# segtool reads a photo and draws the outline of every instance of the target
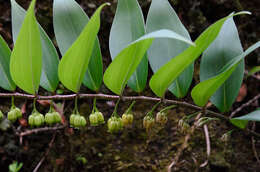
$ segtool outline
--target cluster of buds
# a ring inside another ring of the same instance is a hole
[[[100,112],[95,112],[91,114],[90,113],[89,119],[91,127],[92,126],[97,126],[101,124],[104,124],[105,122],[103,114]]]
[[[134,117],[132,113],[132,109],[133,105],[137,102],[133,101],[129,107],[122,116],[122,118],[123,126],[127,127],[132,125]]]
[[[29,117],[28,122],[31,127],[38,127],[43,125],[45,121],[43,114],[40,113],[36,111],[34,111]]]
[[[133,122],[133,118],[134,118],[132,113],[124,113],[122,116],[122,117],[123,126],[127,127],[125,126],[131,126]]]
[[[155,122],[156,122],[162,126],[163,126],[167,123],[168,119],[167,114],[168,113],[164,112],[172,108],[176,107],[176,105],[173,105],[166,107],[160,111],[156,114],[156,118],[154,120],[153,113],[154,111],[160,103],[159,101],[158,103],[154,105],[151,111],[147,113],[148,114],[144,117],[143,122],[143,126],[146,130],[148,133],[155,124]]]
[[[4,116],[1,110],[0,111],[0,122],[2,120]]]
[[[75,128],[83,127],[86,126],[86,121],[85,117],[81,116],[78,112],[77,114],[71,114],[70,119],[70,126],[74,127]]]
[[[148,115],[145,116],[143,120],[143,126],[146,130],[148,133],[153,126],[154,126],[155,122],[155,120],[153,116],[148,114]]]
[[[168,120],[167,115],[165,112],[158,112],[156,115],[156,122],[163,126],[167,123]]]
[[[111,117],[110,117],[107,123],[108,129],[109,132],[112,133],[117,133],[123,130],[123,124],[122,119],[118,116],[113,116]]]
[[[96,106],[96,99],[95,97],[93,104],[93,108],[92,112],[89,117],[90,125],[93,126],[97,126],[105,123],[104,117],[102,113],[100,112],[99,111]]]
[[[45,123],[49,125],[51,125],[56,124],[61,122],[61,117],[59,113],[57,112],[48,112],[45,116]]]
[[[8,120],[14,123],[15,122],[17,121],[15,120],[22,118],[22,113],[20,109],[14,106],[12,106],[10,111],[8,112],[7,116]]]

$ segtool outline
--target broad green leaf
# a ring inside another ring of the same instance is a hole
[[[220,32],[215,40],[204,52],[201,60],[200,69],[200,80],[203,81],[217,75],[220,69],[228,62],[243,52],[243,49],[241,44],[236,26],[232,18],[229,18],[223,25]],[[209,100],[222,112],[228,111],[232,105],[236,98],[238,94],[243,80],[244,72],[244,62],[243,59],[240,63],[230,76],[221,86],[214,94]]]
[[[105,72],[104,77],[104,82],[105,84],[110,90],[119,95],[122,94],[123,90],[125,87],[127,82],[138,66],[145,54],[147,50],[150,46],[155,38],[167,38],[176,39],[180,41],[186,42],[187,44],[194,45],[190,40],[172,31],[168,30],[160,30],[145,35],[125,47],[115,58],[109,66]]]
[[[256,66],[254,67],[248,72],[248,76],[250,76],[260,71],[260,66]]]
[[[189,34],[168,1],[169,0],[153,0],[148,13],[146,25],[146,29],[147,33],[149,33],[161,29],[168,29],[173,31],[183,36],[188,39],[190,39]],[[148,51],[148,56],[150,65],[154,73],[162,66],[176,56],[185,50],[188,46],[187,44],[173,39],[155,39],[152,44]],[[177,97],[183,97],[186,95],[192,81],[193,75],[193,63],[188,67],[187,67],[179,77],[172,83],[168,89]]]
[[[120,52],[126,46],[130,43],[136,40],[145,34],[145,26],[142,11],[137,1],[138,0],[118,0],[117,8],[110,33],[109,46],[112,59],[114,59]],[[147,79],[148,69],[148,63],[147,56],[145,53],[144,56],[136,71],[132,75],[128,82],[128,86],[130,86],[133,90],[137,92],[141,92],[145,88]]]
[[[190,65],[193,61],[197,59],[204,50],[214,41],[218,34],[222,26],[227,19],[233,16],[243,14],[249,14],[249,12],[238,12],[240,13],[233,14],[223,18],[219,20],[209,27],[197,38],[195,42],[196,46],[195,47],[191,46],[184,51],[180,54],[161,67],[152,77],[149,84],[152,90],[157,96],[162,97],[164,96],[165,92],[172,82]]]
[[[221,69],[217,75],[204,81],[203,81],[194,87],[191,93],[191,95],[194,101],[198,106],[205,106],[211,96],[215,93],[224,82],[231,76],[232,72],[234,72],[239,64],[243,59],[243,58],[256,49],[260,47],[260,41],[251,46],[244,52],[234,58],[233,58]]]
[[[53,18],[54,30],[57,42],[62,55],[65,55],[66,51],[69,49],[74,42],[79,36],[89,20],[88,16],[85,13],[78,3],[74,0],[54,0],[53,7]],[[83,80],[83,84],[90,89],[97,91],[100,87],[102,83],[103,69],[102,61],[102,57],[99,42],[97,37],[92,51],[92,52],[88,67]]]
[[[243,116],[230,119],[230,122],[234,125],[240,128],[244,129],[247,125],[248,121],[255,121],[260,122],[260,108],[258,108],[258,109],[248,114]]]
[[[39,29],[34,13],[34,7],[37,0],[32,0],[29,8],[27,12],[21,28],[14,46],[14,48],[11,54],[10,71],[12,78],[16,84],[18,86],[25,91],[31,94],[37,94],[40,82],[42,63],[42,49]]]
[[[10,91],[14,91],[16,87],[15,83],[13,81],[10,74],[9,63],[10,65],[10,59],[11,51],[7,44],[4,40],[0,34],[0,79],[0,87],[2,87],[2,88]]]
[[[59,81],[58,76],[58,68],[59,58],[56,50],[53,44],[48,36],[40,25],[38,23],[40,32],[42,48],[42,72],[40,81],[40,85],[45,89],[53,93],[56,89]],[[12,12],[12,24],[13,42],[16,42],[17,37],[23,22],[26,12],[19,4],[17,4],[15,0],[11,0]]]
[[[100,26],[100,15],[102,8],[109,3],[105,3],[98,8],[84,28],[80,35],[72,45],[67,51],[62,58],[59,65],[58,72],[59,77],[64,86],[72,91],[77,93],[79,90],[88,66],[93,50],[96,39]]]

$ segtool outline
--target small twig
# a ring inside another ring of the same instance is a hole
[[[179,159],[182,154],[182,153],[188,146],[188,142],[191,136],[194,132],[197,126],[197,122],[200,117],[203,114],[201,113],[200,113],[196,116],[195,121],[193,125],[187,135],[185,136],[184,141],[180,148],[179,148],[175,157],[171,164],[168,167],[168,172],[171,172],[171,168],[178,163]]]
[[[248,106],[258,99],[260,98],[260,93],[257,95],[252,99],[245,103],[241,106],[237,108],[237,109],[232,112],[229,118],[235,117],[233,116],[242,110],[242,109]]]
[[[38,128],[30,130],[25,130],[24,132],[18,133],[16,132],[17,135],[21,137],[28,135],[35,134],[41,132],[48,131],[52,131],[64,129],[66,127],[65,125],[61,125],[63,126],[51,127]]]
[[[42,96],[38,95],[37,98],[37,100],[73,100],[77,95],[79,99],[84,99],[93,98],[111,100],[116,100],[120,98],[123,101],[130,101],[137,100],[148,101],[159,102],[163,100],[160,98],[151,97],[145,96],[124,96],[110,95],[104,94],[98,93],[100,94],[80,94],[60,95],[46,96]],[[174,100],[164,99],[163,102],[167,104],[172,104],[190,108],[191,109],[198,110],[198,111],[202,110],[202,107],[197,106],[193,104],[184,101],[180,101]],[[28,99],[34,99],[35,97],[34,95],[18,93],[0,93],[0,98],[9,98],[13,96],[14,97]],[[214,112],[209,110],[206,110],[206,114],[226,120],[228,120],[229,119],[225,116],[219,113]]]
[[[251,136],[252,148],[254,155],[259,165],[260,165],[260,161],[257,151],[256,152],[255,141],[254,136]],[[252,132],[253,131],[255,130],[255,122],[253,122]]]
[[[79,99],[84,99],[93,98],[109,100],[116,100],[120,98],[121,98],[122,101],[128,101],[139,100],[146,101],[159,102],[163,100],[160,98],[151,97],[145,96],[125,96],[109,95],[100,93],[98,94],[78,94],[62,95],[42,96],[38,95],[36,100],[73,100],[77,95]],[[199,111],[203,111],[203,108],[187,102],[183,101],[171,100],[167,99],[163,99],[164,104],[172,104],[180,106],[185,107]],[[34,99],[35,97],[34,95],[18,93],[0,93],[0,98],[8,98],[13,97],[27,99]],[[205,109],[205,114],[222,119],[228,121],[229,121],[229,117],[227,117],[219,113]],[[252,135],[259,137],[260,137],[260,134],[257,133],[249,130],[248,132]],[[47,129],[43,130],[46,131],[46,130]],[[36,132],[37,134],[37,129]]]
[[[51,142],[50,140],[49,146],[43,157],[41,159],[33,171],[33,172],[37,172],[41,165],[44,161],[48,155],[52,147],[56,137],[57,133],[57,132],[56,130],[52,137]]]
[[[207,160],[199,166],[201,167],[201,168],[206,166],[208,163],[208,158],[209,160],[211,150],[210,141],[209,133],[207,125],[203,125],[204,132],[206,141],[207,149]]]

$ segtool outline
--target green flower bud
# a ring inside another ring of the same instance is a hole
[[[15,111],[16,116],[18,119],[22,118],[22,113],[20,109],[16,107],[14,107],[16,108],[12,110]]]
[[[60,123],[61,121],[61,117],[59,113],[58,112],[54,112],[52,113],[53,115],[55,120],[53,121],[56,123]]]
[[[85,117],[81,116],[80,117],[80,126],[82,127],[86,126],[86,121]]]
[[[81,125],[81,120],[80,115],[76,115],[74,119],[74,127],[79,128]]]
[[[12,111],[8,112],[7,119],[8,117],[8,120],[14,123],[17,119],[17,116],[15,111],[14,110],[10,110]]]
[[[156,122],[162,125],[165,125],[166,124],[168,120],[167,115],[165,112],[158,112],[156,115]]]
[[[91,115],[90,113],[89,119],[91,127],[92,126],[97,126],[99,124],[98,117],[96,113],[92,113]]]
[[[40,116],[41,121],[41,125],[43,125],[45,122],[44,115],[39,113],[38,114],[39,118]]]
[[[132,125],[133,121],[133,114],[123,114],[122,117],[122,122],[124,126],[127,126]]]
[[[143,120],[143,125],[147,132],[154,126],[155,120],[153,117],[148,115],[149,116],[145,116]]]
[[[35,126],[34,125],[34,121],[35,115],[30,115],[28,119],[28,122],[31,127]]]
[[[55,121],[53,113],[47,113],[45,116],[45,120],[46,124],[51,125],[54,123],[55,123]]]
[[[70,117],[70,125],[73,126],[76,124],[74,122],[77,115],[75,114],[71,114]]]
[[[111,133],[116,133],[120,132],[123,128],[123,123],[121,118],[119,117],[113,117],[115,116],[111,117],[108,121],[107,126],[108,124],[108,131]]]
[[[104,124],[105,122],[103,114],[100,112],[95,112],[96,115],[98,120],[98,124]]]
[[[0,122],[2,120],[4,116],[1,110],[0,111]]]
[[[118,129],[117,124],[117,122],[115,121],[111,121],[109,122],[108,123],[108,131],[111,133],[117,133],[118,131],[117,127]]]
[[[35,116],[34,117],[34,124],[37,128],[38,127],[42,125],[42,117],[39,115]]]
[[[123,125],[122,118],[119,117],[118,120],[119,129],[120,131],[123,130]]]

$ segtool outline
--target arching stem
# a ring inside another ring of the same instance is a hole
[[[74,108],[73,113],[75,114],[79,114],[78,107],[78,96],[75,97]]]
[[[164,112],[168,110],[176,107],[176,105],[173,105],[166,107],[160,111],[160,113]]]
[[[129,107],[126,111],[125,114],[129,114],[127,113],[131,112],[132,108],[136,102],[137,101],[133,101]]]
[[[146,115],[146,116],[150,116],[153,117],[153,113],[154,111],[158,106],[161,102],[160,100],[159,102],[158,102],[152,107],[151,111],[149,111]]]
[[[120,116],[117,114],[118,103],[119,105],[120,99],[118,99],[115,106],[114,110],[111,116],[118,117]]]

